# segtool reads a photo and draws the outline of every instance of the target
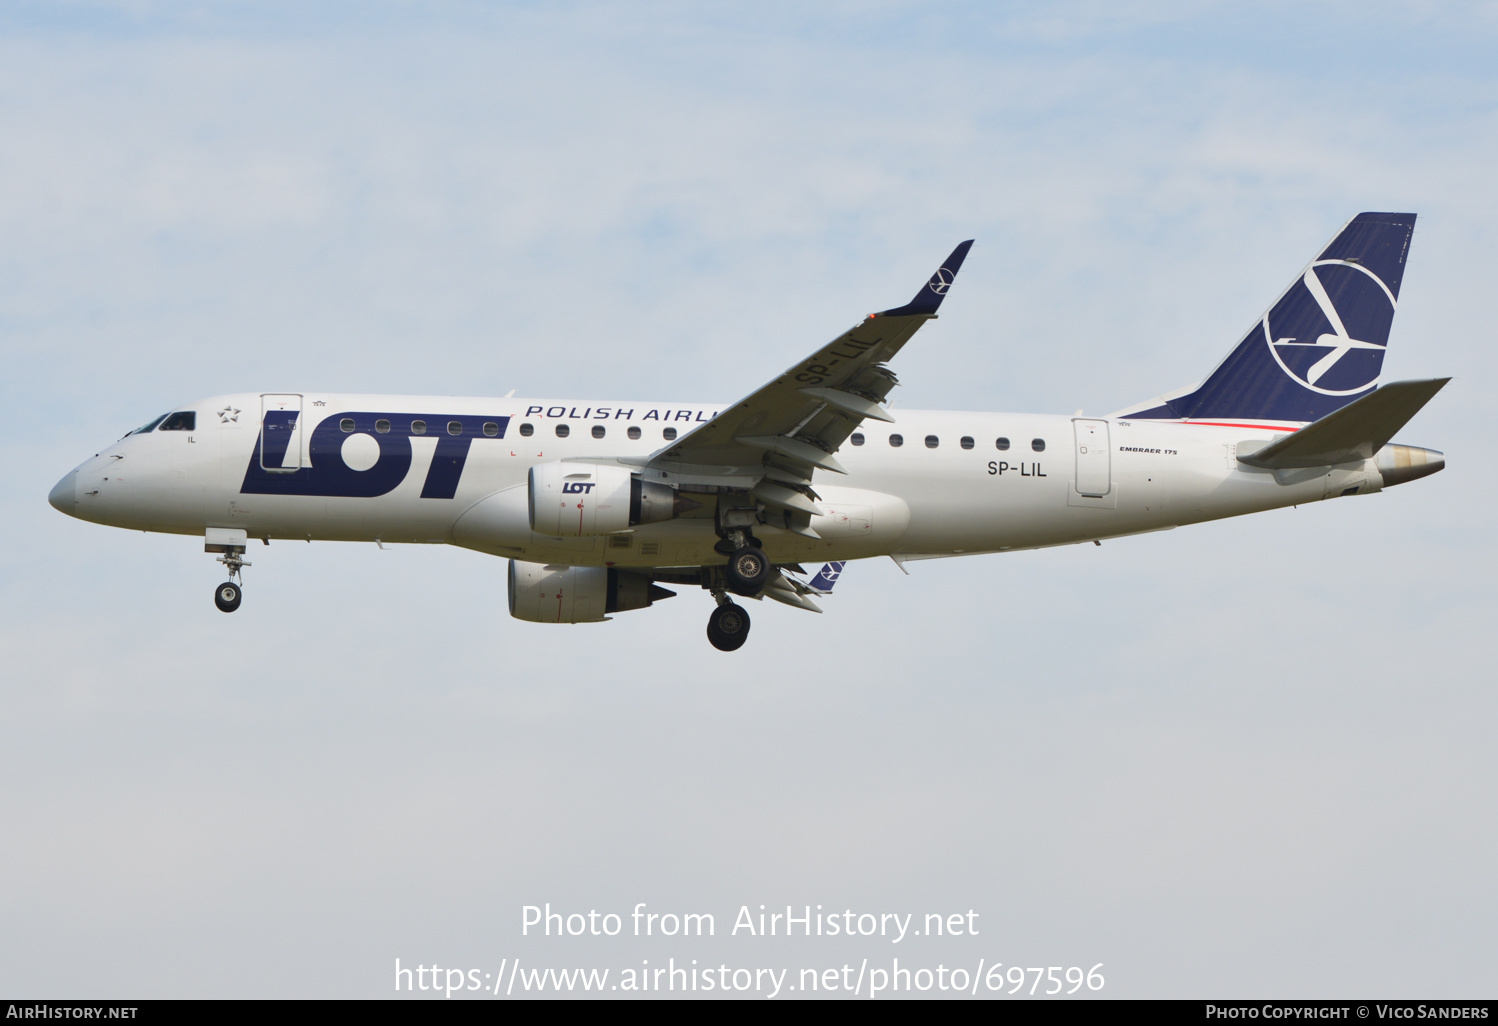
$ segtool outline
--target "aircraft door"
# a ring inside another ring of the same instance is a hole
[[[294,472],[304,466],[302,416],[302,394],[262,394],[262,409],[259,459],[261,468],[270,473]]]
[[[1082,419],[1074,419],[1076,472],[1075,477],[1075,490],[1081,495],[1091,497],[1103,497],[1111,492],[1111,451],[1108,422],[1104,420]]]

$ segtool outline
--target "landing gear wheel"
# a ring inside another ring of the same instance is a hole
[[[232,582],[225,582],[217,587],[214,598],[215,604],[219,610],[228,613],[238,609],[242,600],[242,593],[240,587]]]
[[[759,594],[767,583],[772,571],[771,565],[760,549],[750,546],[745,546],[735,551],[729,559],[726,570],[726,581],[728,589],[738,595],[749,597]]]
[[[707,633],[710,643],[719,651],[734,651],[741,647],[747,638],[750,627],[750,620],[746,611],[735,603],[725,602],[717,607],[711,614],[707,628]]]

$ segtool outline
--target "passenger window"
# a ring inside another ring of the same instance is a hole
[[[627,429],[628,438],[635,441],[641,437],[641,429],[636,426],[632,426]]]
[[[160,424],[159,430],[166,431],[195,431],[195,412],[191,411],[171,413]]]
[[[530,423],[523,423],[519,428],[521,436],[528,437],[532,436],[534,432],[534,426]]]
[[[1032,449],[1036,452],[1042,452],[1046,449],[1046,444],[1044,440],[1039,438],[1032,439]]]
[[[389,433],[391,426],[391,422],[386,419],[378,419],[375,424],[375,428],[376,432],[382,434]]]
[[[463,427],[462,422],[454,420],[447,423],[447,431],[449,435],[454,436],[462,435]]]
[[[570,425],[563,423],[555,426],[555,433],[558,438],[565,438],[569,436],[570,432]]]
[[[962,449],[967,450],[973,449],[975,445],[975,440],[970,436],[963,436],[960,440],[960,445]]]
[[[673,427],[668,427],[663,430],[663,438],[667,441],[675,440],[677,436],[677,430]]]
[[[601,425],[593,425],[591,432],[592,436],[596,439],[601,439],[605,437],[606,431],[605,427]]]
[[[355,429],[355,422],[353,418],[343,418],[340,422],[340,428],[343,433],[352,433]]]
[[[859,432],[854,432],[849,439],[852,445],[857,446],[862,446],[865,442],[865,436]]]
[[[1010,447],[1010,440],[1006,437],[1001,437],[996,440],[996,448],[1001,451],[1007,451]]]
[[[902,434],[891,434],[889,437],[889,444],[893,447],[898,447],[902,446],[904,440]]]
[[[498,436],[499,430],[498,424],[494,422],[486,422],[483,426],[483,431],[485,436],[493,438]]]
[[[935,435],[927,435],[924,441],[927,448],[934,449],[939,446],[939,437]]]
[[[427,423],[423,420],[413,420],[411,424],[411,433],[414,435],[424,435],[427,430]]]

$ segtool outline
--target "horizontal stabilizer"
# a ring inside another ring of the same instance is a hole
[[[1275,470],[1326,466],[1373,457],[1451,378],[1439,378],[1391,383],[1266,446],[1238,455],[1239,462],[1255,467]]]

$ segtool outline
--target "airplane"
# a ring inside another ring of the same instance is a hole
[[[223,394],[178,407],[136,428],[64,476],[49,494],[52,506],[77,519],[128,529],[198,536],[229,572],[214,601],[225,613],[238,609],[250,542],[329,540],[453,545],[507,558],[510,615],[533,623],[596,623],[677,594],[663,585],[698,586],[715,599],[706,634],[714,648],[731,652],[745,644],[751,619],[736,599],[769,599],[816,613],[847,561],[887,556],[906,561],[1093,542],[1326,499],[1366,494],[1433,474],[1445,466],[1442,452],[1390,441],[1450,378],[1378,382],[1415,222],[1415,214],[1364,212],[1349,220],[1203,381],[1097,417],[891,409],[885,401],[898,382],[889,361],[937,313],[973,243],[961,242],[908,304],[875,313],[735,403],[364,395],[305,392]],[[802,564],[826,562],[810,580]]]

